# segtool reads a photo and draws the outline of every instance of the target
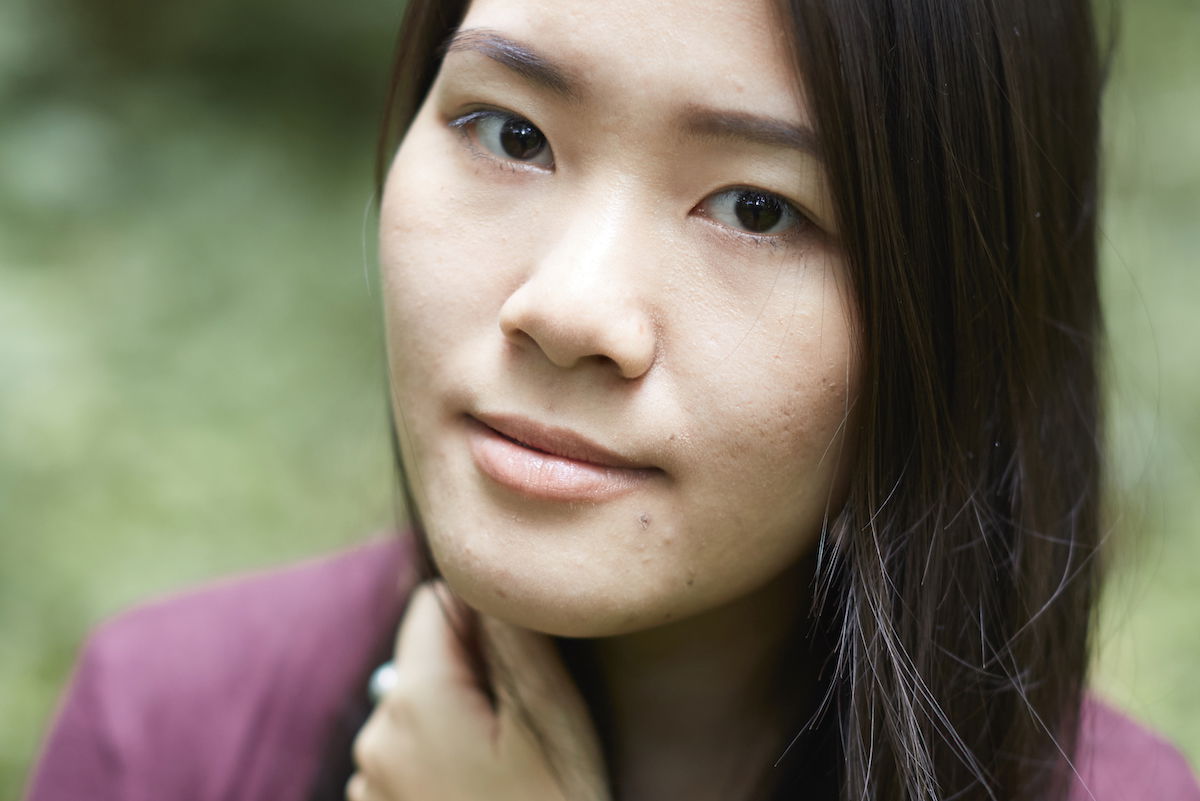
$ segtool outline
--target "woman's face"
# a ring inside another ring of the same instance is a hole
[[[825,518],[838,510],[849,456],[841,447],[859,377],[853,317],[820,164],[781,29],[763,1],[475,0],[389,172],[381,215],[381,253],[393,398],[404,463],[437,562],[449,583],[473,606],[510,622],[563,636],[601,636],[645,629],[751,597],[814,546]]]

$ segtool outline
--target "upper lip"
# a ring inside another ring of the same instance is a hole
[[[636,461],[604,447],[569,429],[545,425],[515,415],[473,415],[476,420],[499,434],[524,446],[550,454],[600,466],[625,469],[651,469],[650,465]]]

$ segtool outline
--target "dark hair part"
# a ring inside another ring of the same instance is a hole
[[[782,1],[783,12],[795,23],[795,56],[821,135],[862,327],[861,444],[848,501],[828,539],[835,556],[822,579],[827,613],[838,616],[841,634],[836,683],[845,762],[845,798],[1060,798],[1065,788],[1089,655],[1089,631],[1099,578],[1101,451],[1098,355],[1101,332],[1096,263],[1097,163],[1101,72],[1089,0],[903,0]]]
[[[1102,459],[1098,365],[1101,335],[1096,266],[1099,100],[1103,74],[1088,0],[778,0],[803,93],[817,123],[861,330],[859,345],[864,377],[849,497],[825,533],[813,606],[835,643],[825,719],[838,733],[841,799],[1055,799],[1066,793],[1087,666],[1092,616],[1098,590]],[[395,146],[428,91],[440,64],[440,47],[465,13],[466,0],[410,0],[400,38],[379,154],[380,183]],[[778,788],[777,797],[793,797],[799,786]]]

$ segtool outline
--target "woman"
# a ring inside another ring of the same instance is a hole
[[[1035,798],[1200,797],[1177,754],[1083,695],[1101,530],[1095,226],[1099,67],[1087,2],[577,2],[573,0],[413,1],[407,10],[390,110],[401,144],[385,139],[381,248],[396,443],[427,572],[445,580],[415,591],[410,539],[137,612],[94,637],[32,789],[32,798],[331,798],[370,799]],[[366,676],[387,654],[400,617],[395,682],[363,729],[353,707]]]

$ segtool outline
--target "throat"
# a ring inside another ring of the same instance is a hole
[[[783,576],[756,594],[700,616],[648,631],[597,640],[563,642],[564,655],[590,701],[597,726],[606,747],[613,788],[624,801],[687,797],[693,801],[737,801],[761,798],[763,783],[807,717],[817,680],[809,632],[809,574],[797,570],[798,575]]]

